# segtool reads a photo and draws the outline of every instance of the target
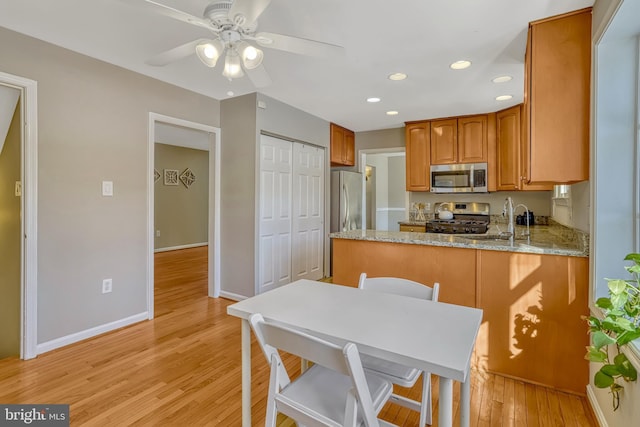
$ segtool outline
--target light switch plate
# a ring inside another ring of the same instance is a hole
[[[111,181],[102,181],[102,195],[105,196],[113,196],[113,182]]]
[[[21,197],[22,195],[22,185],[21,181],[16,181],[15,184],[15,196],[17,197]]]

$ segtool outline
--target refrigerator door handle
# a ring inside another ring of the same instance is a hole
[[[343,184],[343,193],[345,201],[345,214],[343,220],[342,229],[343,231],[347,231],[348,221],[350,217],[349,204],[349,199],[348,188],[344,182]]]

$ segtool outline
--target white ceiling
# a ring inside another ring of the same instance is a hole
[[[592,5],[594,0],[395,0],[273,0],[258,21],[258,30],[279,33],[336,44],[345,47],[345,57],[325,60],[265,48],[264,64],[274,83],[259,92],[315,115],[357,131],[399,127],[407,121],[493,111],[523,102],[523,62],[528,22]],[[230,82],[222,76],[220,63],[214,70],[204,66],[194,55],[163,67],[148,66],[144,61],[158,53],[195,39],[210,36],[208,31],[132,5],[143,0],[1,0],[0,5],[0,26],[8,28],[220,100],[228,98],[231,90],[237,96],[256,91],[246,76]],[[209,0],[155,0],[200,17]],[[449,70],[449,64],[460,59],[472,60],[472,68],[460,71]],[[409,75],[408,80],[397,82],[388,81],[387,76],[398,70]],[[511,82],[495,85],[490,79],[503,74],[514,76]],[[505,94],[513,95],[513,100],[500,102],[494,97]],[[376,104],[368,104],[364,100],[373,95],[383,100]],[[400,111],[397,116],[386,116],[387,109]]]

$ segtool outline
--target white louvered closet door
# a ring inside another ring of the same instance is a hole
[[[294,143],[293,152],[293,184],[292,191],[293,195],[292,232],[292,280],[305,279],[315,280],[323,278],[324,232],[324,149],[300,143]]]
[[[259,254],[258,293],[262,293],[291,282],[291,262],[292,198],[292,142],[264,135],[261,135],[260,153],[259,214]]]

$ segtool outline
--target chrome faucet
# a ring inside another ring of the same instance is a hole
[[[513,236],[515,228],[514,225],[514,221],[513,217],[514,209],[513,201],[511,197],[507,197],[504,204],[503,209],[503,216],[508,216],[508,221],[507,232]]]
[[[514,207],[513,201],[511,197],[507,197],[504,204],[503,211],[503,216],[507,216],[508,220],[507,230],[507,234],[513,239],[515,236],[514,213],[518,207],[524,207],[526,214],[526,232],[523,233],[523,237],[524,236],[530,237],[530,219],[529,210],[527,206],[523,204],[519,204]]]

